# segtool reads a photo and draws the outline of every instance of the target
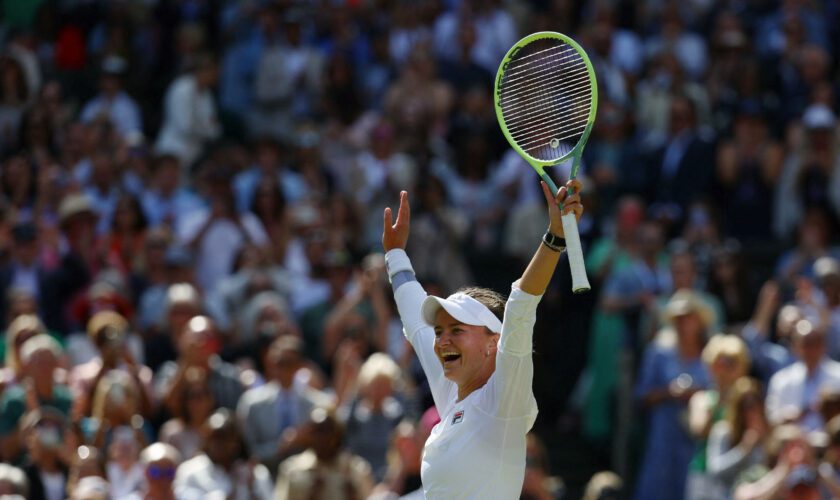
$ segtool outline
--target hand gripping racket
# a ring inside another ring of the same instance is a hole
[[[538,32],[522,38],[506,54],[497,71],[494,96],[496,113],[501,129],[511,145],[536,171],[547,184],[553,193],[557,193],[557,186],[546,172],[544,167],[552,166],[571,158],[573,162],[569,178],[574,180],[579,170],[582,151],[591,131],[597,108],[597,83],[591,62],[581,47],[567,36],[554,32]],[[571,270],[573,292],[578,293],[588,291],[590,287],[586,274],[578,227],[574,212],[562,216],[563,226]]]

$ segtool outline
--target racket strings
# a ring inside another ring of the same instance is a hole
[[[576,129],[580,128],[581,130],[586,127],[586,123],[584,120],[583,122],[566,125],[551,130],[552,139],[556,138],[557,140],[561,141],[564,139],[568,139],[575,136],[574,132],[570,136],[564,137],[554,137],[563,134],[567,134]],[[584,110],[577,110],[572,116],[573,119],[589,117],[589,109]],[[531,140],[519,144],[524,147],[527,144],[533,144],[535,140]],[[560,120],[555,120],[549,125],[553,125]]]
[[[566,115],[562,117],[555,117],[541,123],[532,124],[528,126],[529,122],[518,125],[513,128],[508,128],[509,132],[519,134],[532,130],[538,127],[546,127],[555,125],[562,121],[577,121],[588,116],[589,110],[588,108],[579,108],[566,113]],[[555,129],[557,133],[561,133],[577,126],[579,124],[573,123],[566,123],[559,126]],[[591,101],[587,100],[585,104],[587,104]],[[585,125],[586,121],[584,119],[583,124]],[[523,126],[527,127],[523,129]]]
[[[558,59],[546,62],[547,58],[553,56],[550,54],[546,54],[546,57],[536,61],[530,61],[526,63],[518,64],[514,67],[508,70],[505,74],[505,83],[510,84],[523,79],[529,78],[533,75],[531,66],[535,63],[538,63],[537,66],[554,65],[559,62],[561,63],[566,60],[573,59],[577,62],[584,62],[578,53],[572,49],[570,54],[564,49],[570,46],[563,46],[561,47],[554,47],[540,51],[539,53],[559,48],[563,55]],[[520,59],[514,62],[519,63]]]
[[[586,128],[592,100],[592,90],[586,63],[574,48],[564,43],[535,51],[524,55],[510,64],[510,68],[500,82],[500,106],[512,138],[533,156],[548,160],[564,156],[571,148],[565,141],[581,135]]]
[[[538,99],[546,94],[546,90],[553,91],[562,88],[590,88],[589,83],[589,74],[585,71],[579,71],[577,72],[571,72],[567,75],[554,79],[548,79],[546,84],[546,79],[538,80],[521,85],[505,94],[504,99],[508,101],[516,99],[527,93],[530,100]],[[528,102],[528,100],[517,102],[523,104]],[[538,90],[543,91],[540,93],[534,93]],[[549,69],[546,73],[553,73]],[[582,82],[582,85],[576,85]],[[584,64],[583,69],[586,69]]]
[[[521,56],[517,57],[516,59],[511,61],[511,64],[520,63],[525,60],[536,56],[552,50],[559,49],[563,50],[567,47],[570,47],[566,43],[558,40],[552,39],[545,39],[535,42],[531,42],[535,45],[539,43],[546,44],[551,44],[551,46],[547,48],[538,50],[534,52]]]
[[[573,98],[585,94],[591,94],[591,90],[588,84],[589,79],[588,75],[579,76],[574,80],[570,80],[566,83],[575,84],[584,81],[585,85],[578,85],[572,88],[573,93],[564,95],[567,98]],[[545,95],[539,95],[532,97],[528,97],[523,100],[518,100],[516,96],[504,96],[505,102],[502,103],[503,110],[506,105],[511,106],[518,105],[522,106],[541,99],[545,99]],[[524,112],[529,112],[527,108],[521,111],[517,110],[505,115],[506,121],[509,119],[516,120],[524,118],[533,113],[521,114]],[[561,81],[556,83],[535,87],[529,90],[554,90],[564,85]]]

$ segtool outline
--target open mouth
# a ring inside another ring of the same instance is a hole
[[[444,365],[450,362],[452,362],[456,361],[462,357],[459,353],[445,353],[441,355],[442,362],[443,360]]]

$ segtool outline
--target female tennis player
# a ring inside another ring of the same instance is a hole
[[[579,220],[583,209],[579,196],[580,182],[572,179],[553,196],[546,184],[542,183],[550,220],[549,228],[520,279],[514,282],[507,303],[496,291],[480,288],[466,288],[445,298],[428,296],[416,279],[405,249],[409,235],[410,213],[408,194],[402,191],[396,221],[392,224],[391,208],[384,209],[383,241],[388,271],[405,334],[417,354],[428,380],[441,421],[435,426],[425,444],[421,472],[425,499],[519,499],[525,471],[526,437],[536,418],[537,408],[533,393],[532,333],[537,305],[551,278],[565,245],[561,214],[573,211]],[[575,194],[566,196],[570,187]]]

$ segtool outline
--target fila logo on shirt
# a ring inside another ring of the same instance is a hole
[[[464,410],[460,410],[455,413],[453,417],[452,422],[453,425],[459,423],[463,421],[464,414]]]

